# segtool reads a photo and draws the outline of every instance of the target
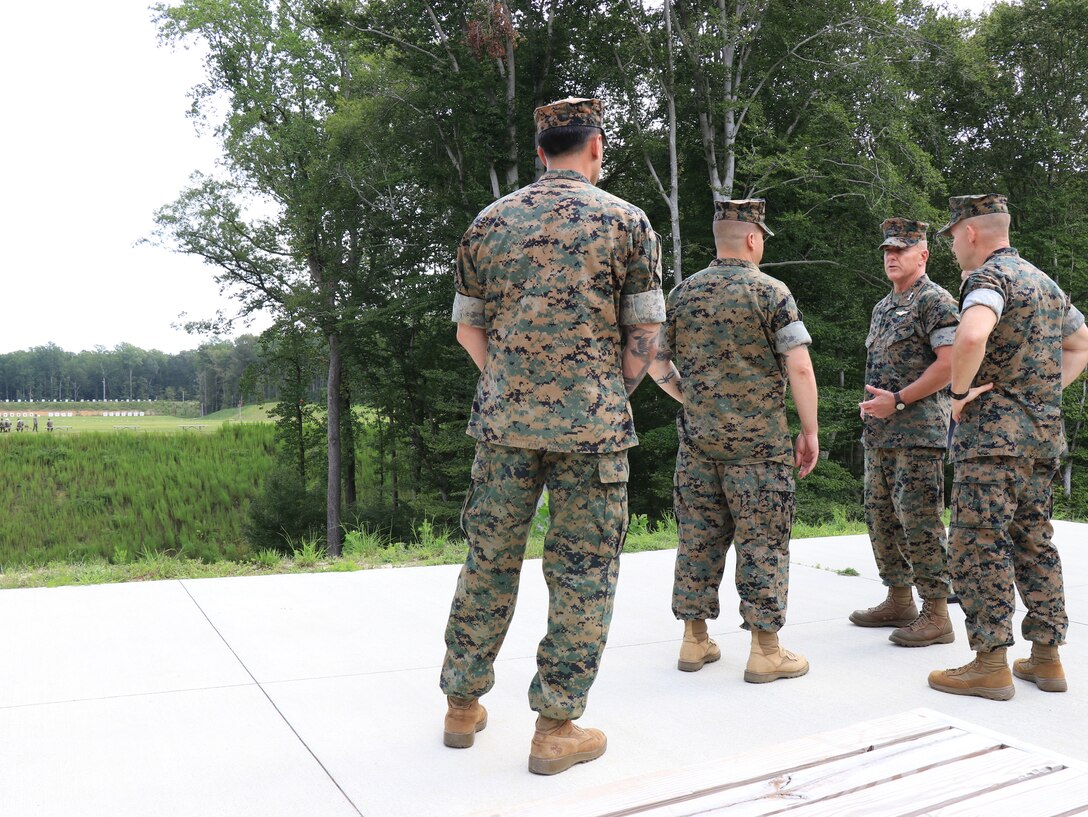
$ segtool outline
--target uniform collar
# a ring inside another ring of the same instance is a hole
[[[924,272],[915,283],[905,291],[898,293],[892,290],[891,295],[891,299],[894,304],[912,304],[922,289],[929,283],[928,275]]]
[[[758,266],[750,261],[739,258],[724,258],[718,257],[713,260],[710,265],[712,267],[721,267],[725,266],[736,267],[743,267],[758,271]]]
[[[1012,247],[1006,247],[993,251],[982,264],[984,265],[993,259],[1001,257],[1018,257],[1019,255],[1018,251]]]
[[[567,169],[547,170],[537,181],[542,181],[554,179],[565,179],[575,181],[579,181],[588,184],[592,184],[589,179],[577,171]]]

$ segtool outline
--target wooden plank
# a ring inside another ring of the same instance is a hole
[[[1060,762],[1055,762],[1046,756],[1027,752],[1011,747],[934,767],[921,772],[867,786],[860,790],[825,795],[818,801],[800,805],[770,804],[760,815],[780,814],[788,810],[790,817],[872,817],[876,815],[922,815],[939,806],[1005,786],[1018,781],[1051,774],[1064,768]],[[728,809],[702,812],[706,815],[731,815]]]
[[[609,784],[595,789],[510,808],[492,809],[478,813],[476,817],[553,817],[557,813],[567,817],[619,817],[623,815],[643,813],[648,805],[677,802],[778,776],[790,774],[813,765],[862,754],[920,737],[948,732],[953,728],[933,713],[918,710],[898,714],[787,742],[676,770],[667,770]]]
[[[1053,817],[1088,812],[1088,772],[1078,769],[1067,768],[1058,772],[972,797],[968,800],[925,812],[929,817],[977,817],[982,814],[991,817]]]
[[[999,749],[1001,744],[986,736],[971,735],[960,730],[953,730],[935,735],[924,736],[869,752],[819,764],[784,776],[768,778],[743,786],[709,794],[701,797],[658,807],[651,806],[634,813],[655,817],[681,817],[721,810],[733,817],[748,817],[838,794],[867,787],[933,766],[952,762]]]

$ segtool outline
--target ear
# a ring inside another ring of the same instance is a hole
[[[757,234],[761,231],[758,228],[749,232],[746,237],[746,246],[750,251],[754,251],[756,243]]]
[[[589,140],[590,152],[591,158],[595,161],[601,158],[603,151],[603,134],[598,134]]]
[[[547,157],[543,150],[538,145],[537,149],[537,155],[542,165],[546,168],[548,167]]]
[[[966,242],[972,244],[976,243],[978,238],[978,231],[975,225],[968,221],[963,224]]]
[[[921,250],[920,255],[921,260],[924,265],[927,262],[929,257],[929,253],[928,248]]]

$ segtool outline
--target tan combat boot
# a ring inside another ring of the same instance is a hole
[[[719,660],[721,656],[720,649],[707,633],[707,625],[705,620],[686,620],[683,639],[678,662],[678,669],[687,672],[694,672],[702,668],[705,663],[711,663]]]
[[[787,678],[795,678],[805,675],[809,669],[809,664],[804,657],[780,648],[777,632],[753,630],[751,650],[744,674],[744,681],[751,683],[764,683]]]
[[[1009,700],[1015,695],[1015,688],[1012,682],[1012,675],[1008,666],[1005,647],[988,652],[977,652],[975,660],[962,667],[940,671],[933,671],[929,676],[929,685],[936,690],[952,694],[976,696],[992,700]]]
[[[604,754],[607,742],[604,733],[597,729],[582,729],[569,720],[559,720],[538,716],[535,733],[532,740],[528,766],[530,772],[543,775],[551,775],[565,771],[575,764],[594,760]]]
[[[919,614],[914,601],[911,587],[889,587],[888,594],[885,600],[877,606],[861,610],[856,610],[849,616],[849,620],[856,625],[866,627],[907,627],[918,618]]]
[[[445,717],[443,741],[445,746],[453,748],[467,748],[473,746],[475,733],[484,729],[487,724],[487,711],[476,699],[448,696],[448,709]]]
[[[893,643],[908,647],[921,647],[936,644],[946,644],[954,642],[954,632],[948,615],[947,598],[924,600],[921,613],[917,619],[908,626],[896,630],[888,637]]]
[[[1051,692],[1067,692],[1067,684],[1062,665],[1058,656],[1058,647],[1033,643],[1030,658],[1014,660],[1012,671],[1016,677],[1035,683],[1040,690]]]

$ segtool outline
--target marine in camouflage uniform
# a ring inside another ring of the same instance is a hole
[[[851,613],[850,621],[865,627],[896,627],[889,640],[907,647],[953,642],[954,636],[946,607],[950,588],[944,523],[940,520],[944,499],[943,461],[947,442],[950,401],[945,389],[950,379],[951,349],[959,316],[953,296],[926,276],[928,224],[897,217],[882,222],[884,269],[894,289],[875,305],[867,341],[866,383],[867,399],[860,404],[865,452],[864,508],[875,559],[888,596],[880,605]],[[924,603],[920,616],[911,593],[915,585]]]
[[[672,607],[675,616],[686,623],[678,668],[690,672],[721,656],[719,649],[707,635],[705,621],[719,615],[719,590],[729,546],[736,546],[736,583],[744,629],[753,631],[753,653],[745,674],[746,681],[759,682],[803,675],[809,667],[804,658],[778,648],[777,633],[784,623],[787,604],[790,532],[794,513],[793,453],[785,410],[786,383],[789,376],[799,406],[805,402],[802,477],[815,465],[818,449],[815,409],[816,389],[807,350],[811,339],[788,287],[758,270],[765,235],[772,235],[764,223],[764,200],[715,202],[715,237],[720,257],[676,287],[668,297],[665,348],[658,356],[675,358],[679,372],[679,389],[672,395],[684,403],[678,417],[679,445],[674,482],[674,506],[679,528]],[[805,379],[804,396],[798,396],[797,378]],[[736,232],[756,250],[736,241]],[[730,257],[728,253],[745,251],[743,257]],[[656,367],[650,371],[661,383]]]
[[[1028,612],[1022,626],[1023,636],[1033,642],[1031,658],[1015,662],[1014,673],[1048,691],[1064,691],[1066,684],[1056,648],[1063,643],[1068,626],[1060,558],[1052,542],[1051,484],[1065,446],[1061,420],[1061,392],[1088,363],[1088,332],[1083,317],[1056,283],[1007,245],[1009,218],[1005,196],[989,194],[951,198],[951,221],[941,232],[952,232],[954,253],[965,272],[960,295],[961,321],[953,354],[952,413],[957,422],[952,449],[955,472],[949,547],[953,582],[966,617],[968,638],[977,658],[964,667],[931,673],[928,683],[941,691],[1007,701],[1015,693],[1005,651],[1013,644],[1012,621],[1018,589]]]
[[[453,314],[459,337],[481,369],[467,432],[478,441],[461,522],[470,550],[458,580],[445,635],[447,648],[440,685],[455,706],[483,712],[475,700],[489,691],[495,682],[493,665],[513,615],[529,528],[543,487],[549,488],[550,527],[544,545],[543,569],[549,590],[549,628],[537,651],[537,672],[529,688],[530,707],[540,714],[534,754],[542,723],[568,737],[600,732],[577,729],[567,722],[582,715],[604,648],[612,612],[619,560],[627,525],[627,449],[638,444],[627,396],[650,364],[665,313],[656,236],[642,210],[595,187],[603,142],[602,107],[598,100],[569,99],[536,109],[539,140],[546,147],[550,131],[588,129],[593,133],[575,158],[594,150],[585,173],[564,167],[568,156],[541,156],[549,168],[537,181],[493,203],[478,215],[459,245]],[[452,729],[447,717],[446,745],[471,746],[471,731]],[[535,767],[532,753],[529,768],[542,774],[564,770],[544,762]]]

